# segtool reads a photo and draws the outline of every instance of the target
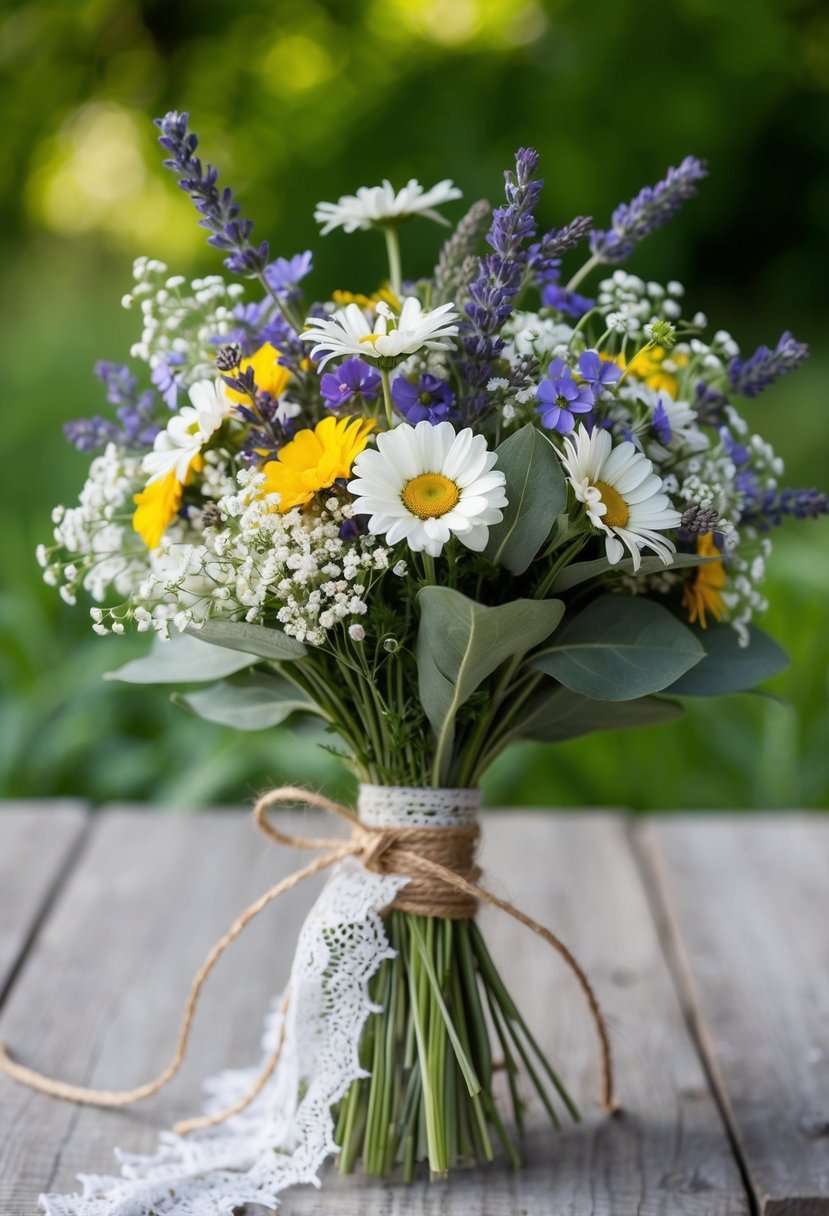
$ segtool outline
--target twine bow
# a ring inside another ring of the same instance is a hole
[[[241,913],[208,954],[194,978],[183,1013],[175,1049],[169,1064],[152,1080],[131,1090],[111,1091],[83,1087],[45,1076],[11,1058],[5,1045],[0,1041],[0,1070],[15,1081],[50,1096],[80,1104],[114,1108],[130,1105],[152,1096],[172,1080],[183,1064],[198,1002],[206,980],[225,950],[267,906],[305,881],[352,856],[374,873],[404,875],[409,881],[391,905],[410,913],[458,919],[473,916],[479,901],[499,909],[540,937],[562,957],[581,987],[594,1023],[600,1047],[602,1103],[609,1112],[617,1110],[608,1030],[589,979],[572,953],[554,933],[509,903],[479,885],[480,870],[473,861],[479,833],[477,824],[448,827],[370,827],[360,823],[350,809],[317,793],[288,785],[260,796],[252,812],[256,826],[277,844],[305,851],[321,851],[321,855],[274,885]],[[319,809],[345,820],[352,830],[349,839],[296,836],[279,830],[267,817],[271,807],[298,803]],[[180,1122],[172,1129],[180,1134],[220,1123],[247,1107],[261,1091],[277,1067],[284,1042],[289,991],[285,992],[281,1006],[282,1019],[278,1042],[253,1085],[236,1104],[217,1113]]]

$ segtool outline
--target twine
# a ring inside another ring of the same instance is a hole
[[[480,873],[474,859],[480,832],[477,824],[448,827],[370,827],[360,823],[350,809],[310,790],[287,786],[263,794],[252,811],[256,827],[280,845],[306,851],[322,851],[322,855],[279,882],[246,908],[209,952],[193,980],[184,1010],[173,1058],[157,1077],[131,1090],[113,1091],[83,1087],[51,1078],[13,1060],[4,1043],[0,1042],[0,1070],[13,1080],[46,1095],[80,1104],[114,1108],[131,1105],[155,1094],[173,1079],[184,1061],[197,1005],[205,982],[223,953],[255,917],[273,902],[311,877],[352,856],[374,873],[403,875],[410,880],[389,906],[417,915],[463,920],[474,916],[479,901],[498,909],[531,930],[561,956],[582,989],[598,1036],[601,1071],[601,1102],[610,1113],[617,1110],[609,1034],[595,994],[584,970],[564,943],[546,927],[478,884]],[[352,829],[350,839],[295,836],[279,830],[267,817],[271,807],[300,803],[344,819]],[[287,991],[281,1006],[282,1022],[277,1045],[253,1085],[233,1106],[219,1112],[178,1123],[172,1129],[180,1134],[219,1123],[246,1108],[258,1095],[278,1065],[284,1043],[288,997]]]

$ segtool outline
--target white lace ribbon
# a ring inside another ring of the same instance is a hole
[[[374,1008],[369,999],[369,982],[385,959],[393,956],[380,915],[408,881],[405,877],[377,875],[348,859],[338,866],[301,929],[290,977],[284,1040],[279,1064],[256,1098],[244,1109],[219,1124],[183,1136],[162,1132],[156,1154],[139,1156],[116,1150],[122,1176],[78,1175],[84,1191],[79,1195],[41,1195],[40,1205],[48,1216],[228,1216],[245,1203],[275,1206],[282,1191],[301,1182],[319,1186],[318,1171],[336,1150],[332,1109],[358,1077],[366,1075],[359,1063],[359,1046],[366,1018]],[[473,819],[481,802],[478,791],[417,789],[363,785],[358,804],[360,820],[368,826],[449,826]],[[249,1069],[226,1071],[206,1081],[205,1115],[229,1108],[246,1093],[261,1069],[259,1064]],[[264,1026],[263,1061],[274,1053],[281,1031],[280,999],[276,999]]]

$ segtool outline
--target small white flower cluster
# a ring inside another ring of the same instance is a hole
[[[648,338],[647,328],[662,320],[676,321],[680,318],[682,310],[680,301],[684,294],[684,288],[681,283],[673,281],[664,286],[655,282],[646,282],[640,278],[621,269],[616,269],[610,278],[600,283],[597,305],[599,312],[605,316],[608,328],[615,332]],[[702,328],[706,323],[706,319],[701,313],[694,318],[694,324]]]
[[[571,326],[533,312],[514,312],[505,325],[502,334],[506,341],[502,357],[514,365],[521,357],[535,356],[544,369],[551,360],[566,355],[574,331]]]
[[[134,592],[148,569],[148,552],[131,528],[132,496],[142,487],[145,480],[140,473],[141,457],[128,454],[111,442],[101,455],[94,458],[77,506],[69,508],[57,506],[52,513],[55,546],[38,546],[37,558],[44,571],[44,581],[59,588],[62,598],[70,604],[74,603],[78,588],[83,587],[97,603],[103,601],[111,588],[124,598]]]
[[[140,341],[131,346],[131,354],[154,370],[166,361],[177,368],[177,377],[185,385],[214,376],[215,338],[227,335],[234,324],[233,309],[245,292],[242,283],[227,283],[220,274],[193,280],[188,286],[182,275],[167,276],[167,266],[158,260],[141,257],[134,262],[133,271],[136,286],[121,300],[124,308],[132,308],[137,302],[142,313],[142,332]]]
[[[746,647],[750,643],[749,625],[754,618],[762,616],[767,610],[769,603],[759,589],[765,578],[766,562],[772,551],[772,541],[766,536],[759,539],[745,533],[741,537],[734,533],[728,537],[727,583],[721,594],[727,611],[728,623],[736,630],[741,645]]]
[[[180,631],[212,616],[233,617],[256,623],[276,619],[287,634],[317,647],[326,643],[328,631],[343,622],[352,640],[361,641],[366,632],[358,620],[368,612],[366,600],[374,576],[389,569],[389,551],[373,536],[344,539],[339,533],[351,517],[351,507],[332,495],[319,509],[278,514],[275,495],[260,496],[264,475],[242,471],[238,476],[239,486],[215,503],[220,522],[204,527],[198,543],[183,543],[171,529],[153,554],[152,568],[133,596],[128,612],[141,632],[151,628],[167,635],[171,624]],[[405,562],[397,562],[392,573],[403,578],[408,573]]]

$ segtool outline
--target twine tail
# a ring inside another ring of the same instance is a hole
[[[180,1069],[185,1057],[195,1014],[203,986],[222,954],[264,908],[308,878],[328,868],[354,851],[350,844],[337,841],[336,847],[276,884],[240,914],[223,937],[213,946],[193,980],[182,1018],[177,1044],[171,1061],[156,1078],[130,1090],[112,1091],[84,1087],[49,1077],[12,1059],[4,1043],[0,1042],[0,1071],[19,1083],[43,1094],[78,1104],[114,1108],[132,1105],[155,1094],[170,1082]],[[238,1108],[243,1109],[261,1089],[277,1065],[282,1042],[266,1064],[263,1073]],[[329,842],[316,842],[316,847],[325,847]],[[211,1121],[220,1122],[221,1118],[211,1116]],[[234,1111],[227,1111],[222,1117],[227,1117]]]

